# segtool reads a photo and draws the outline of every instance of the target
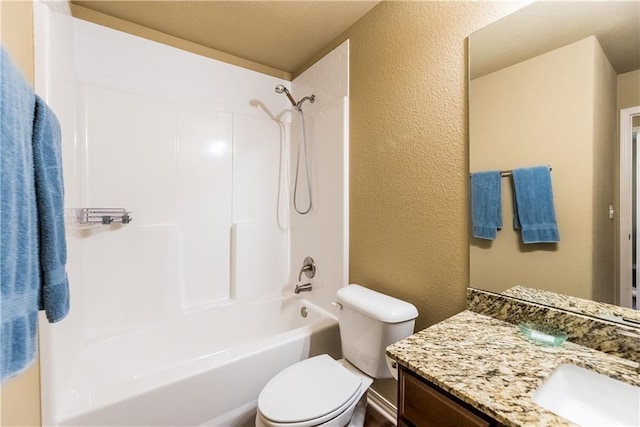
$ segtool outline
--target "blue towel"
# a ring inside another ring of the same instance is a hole
[[[40,284],[38,254],[38,229],[33,164],[32,141],[35,97],[32,90],[19,73],[4,49],[0,49],[0,233],[0,338],[1,344],[0,364],[2,381],[26,369],[34,359],[36,350],[36,339],[38,296]]]
[[[515,195],[515,203],[514,222],[515,228],[521,227],[522,240],[524,244],[535,243],[551,243],[559,241],[559,236],[554,207],[550,172],[548,166],[537,166],[539,167],[513,169],[513,179]]]
[[[0,263],[0,366],[2,381],[21,372],[30,366],[36,355],[37,310],[44,309],[50,323],[59,321],[67,315],[69,308],[69,296],[66,272],[66,249],[63,202],[64,196],[61,157],[61,141],[59,124],[54,114],[32,90],[19,73],[4,49],[0,49]]]
[[[501,175],[499,171],[491,171],[487,172],[473,173],[471,176],[471,202],[473,237],[491,240],[496,238],[497,232],[502,226],[501,203]]]
[[[52,111],[40,97],[36,96],[35,113],[33,128],[33,157],[35,173],[35,184],[39,231],[39,255],[41,278],[41,290],[39,304],[39,309],[45,310],[48,321],[52,323],[62,320],[67,314],[69,310],[69,300],[68,281],[65,267],[67,258],[64,219],[64,196],[61,149],[61,134],[59,122]]]

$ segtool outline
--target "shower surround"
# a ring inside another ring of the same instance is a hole
[[[50,11],[45,3],[34,3],[36,38],[36,88],[58,115],[62,128],[67,208],[98,207],[126,208],[134,219],[130,224],[82,226],[68,222],[67,233],[72,309],[67,319],[55,325],[40,322],[43,425],[251,425],[259,391],[275,373],[298,360],[324,352],[340,357],[338,331],[332,301],[337,289],[348,282],[348,41],[334,50],[291,83]],[[292,214],[290,193],[300,125],[286,98],[274,92],[275,85],[284,85],[299,97],[313,93],[317,101],[304,107],[311,163],[314,209],[307,215]],[[318,267],[311,293],[292,294],[304,257],[313,256]],[[307,306],[308,317],[300,317],[301,307]]]

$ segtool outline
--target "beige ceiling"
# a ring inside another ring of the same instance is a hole
[[[532,4],[478,31],[470,36],[469,43],[471,77],[475,78],[498,70],[593,35],[597,37],[614,70],[620,74],[640,68],[640,0],[627,0],[625,1],[543,1]]]
[[[376,5],[378,1],[200,1],[144,1],[128,0],[124,1],[72,0],[73,4],[81,6],[192,42],[289,73],[294,73],[314,55]]]

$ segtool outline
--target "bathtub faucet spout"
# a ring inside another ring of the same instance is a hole
[[[308,292],[312,290],[312,284],[310,283],[305,283],[307,284],[297,285],[296,286],[294,292],[296,294],[298,294],[302,292]]]

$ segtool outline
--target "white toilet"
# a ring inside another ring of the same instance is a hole
[[[256,419],[256,427],[303,427],[312,426],[359,427],[363,426],[366,403],[366,393],[374,378],[397,378],[385,355],[385,347],[412,334],[418,311],[412,304],[371,290],[358,285],[349,285],[338,290],[337,299],[341,308],[338,318],[344,359],[336,360],[325,354],[301,361],[285,369],[271,379],[259,395]]]

